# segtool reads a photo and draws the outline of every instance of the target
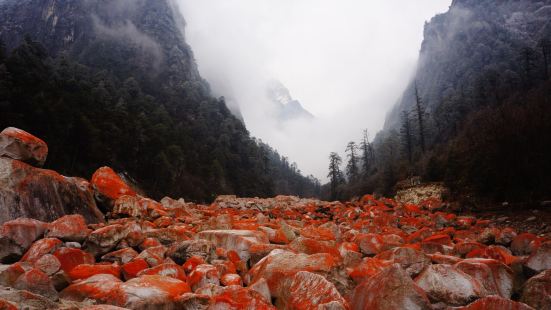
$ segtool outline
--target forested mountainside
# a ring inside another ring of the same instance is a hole
[[[314,196],[319,186],[313,178],[303,177],[297,167],[266,145],[250,137],[243,123],[231,114],[223,99],[212,98],[208,85],[198,73],[191,49],[185,42],[182,32],[184,21],[170,0],[132,0],[110,1],[101,0],[67,1],[45,0],[0,0],[0,38],[2,45],[0,55],[0,127],[14,126],[40,135],[49,144],[51,156],[45,166],[69,175],[89,176],[100,166],[109,165],[125,173],[151,196],[167,195],[208,202],[218,194],[232,193],[244,196],[268,196],[280,193]]]
[[[549,68],[551,60],[551,1],[520,1],[458,0],[453,2],[448,12],[436,16],[426,25],[417,71],[402,97],[387,118],[384,130],[378,134],[373,144],[374,154],[367,168],[362,171],[363,179],[347,189],[352,192],[377,191],[390,194],[396,181],[418,174],[426,181],[444,181],[461,196],[471,195],[486,201],[520,201],[525,202],[549,199],[551,191],[551,124],[551,85]]]

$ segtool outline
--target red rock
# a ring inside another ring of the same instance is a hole
[[[22,290],[25,290],[48,297],[52,299],[57,299],[57,293],[48,275],[37,269],[34,268],[19,276],[13,285],[14,288]]]
[[[293,240],[289,245],[289,249],[290,249],[298,253],[312,254],[321,253],[328,253],[337,257],[340,257],[340,253],[336,247],[335,242],[331,241],[323,241],[307,238],[301,236]]]
[[[122,287],[122,281],[114,276],[109,274],[99,274],[73,284],[72,284],[63,290],[60,294],[60,298],[62,298],[73,301],[82,301],[86,299],[94,300],[99,303],[108,304],[124,307],[127,301],[127,296]]]
[[[189,274],[190,273],[199,265],[204,264],[206,264],[206,261],[200,256],[193,256],[189,258],[183,265],[184,270]]]
[[[167,210],[159,203],[151,199],[139,196],[133,195],[124,195],[119,197],[115,200],[113,208],[111,212],[114,216],[119,217],[129,217],[127,216],[138,218],[156,218],[166,214]],[[165,227],[173,223],[169,222]]]
[[[393,263],[397,263],[412,277],[417,275],[426,267],[430,265],[431,261],[429,257],[423,253],[414,249],[405,247],[399,247],[388,251],[382,252],[374,257],[378,259],[392,261]]]
[[[539,243],[538,238],[536,235],[529,233],[523,233],[518,235],[512,240],[510,248],[513,254],[518,255],[529,255],[532,253]]]
[[[350,303],[353,310],[362,310],[366,309],[379,310],[406,309],[432,309],[431,305],[425,293],[413,282],[409,276],[398,264],[394,264],[366,280],[356,287]]]
[[[153,238],[145,238],[141,244],[139,245],[139,249],[144,250],[151,247],[155,247],[161,245],[162,245],[157,239]]]
[[[430,254],[429,256],[434,264],[448,264],[452,265],[457,263],[461,261],[462,259],[455,256],[446,255],[438,254]]]
[[[46,274],[50,276],[54,274],[60,270],[61,264],[59,260],[54,256],[50,254],[45,254],[34,263],[34,267],[38,269]]]
[[[133,196],[136,195],[135,191],[121,179],[119,175],[114,172],[111,168],[107,167],[102,167],[96,170],[91,179],[91,183],[95,190],[100,194],[105,197],[113,201],[124,195],[129,195]]]
[[[483,293],[483,289],[480,283],[469,275],[457,269],[450,265],[442,264],[428,266],[415,280],[415,283],[425,291],[432,301],[445,303],[449,305],[456,305],[458,306],[465,305],[478,298],[482,297]]]
[[[243,282],[241,276],[237,275],[239,274],[226,273],[220,278],[220,282],[223,286],[227,286],[234,285],[243,286]]]
[[[338,262],[330,254],[324,253],[310,255],[302,254],[296,254],[291,252],[280,250],[273,250],[270,254],[257,263],[249,272],[250,280],[248,283],[254,283],[262,278],[266,280],[269,286],[272,297],[280,297],[281,290],[284,285],[284,280],[291,277],[299,271],[305,271],[314,272],[320,274],[328,274],[338,266]]]
[[[238,253],[242,260],[246,262],[250,259],[250,252],[249,250],[252,245],[260,243],[269,243],[269,240],[265,234],[258,231],[236,230],[212,230],[208,231],[203,231],[198,233],[195,237],[197,239],[204,239],[213,242],[217,247],[221,247],[230,250],[234,250]]]
[[[517,235],[516,231],[511,228],[505,228],[501,230],[500,230],[498,234],[496,235],[495,240],[496,243],[502,245],[506,246],[510,244],[511,244],[512,240],[517,237]]]
[[[266,244],[260,243],[262,244],[254,244],[249,248],[250,256],[251,254],[250,263],[252,265],[254,265],[263,258],[269,254],[272,250],[279,249],[287,249],[287,247],[283,245],[277,244]]]
[[[128,308],[124,308],[110,305],[94,305],[96,306],[91,306],[83,308],[81,309],[84,310],[123,310]]]
[[[37,220],[25,218],[21,218],[4,223],[0,228],[0,261],[5,262],[15,261],[21,257],[34,241],[41,237],[45,231],[46,223]]]
[[[99,274],[110,274],[120,279],[121,271],[121,267],[116,264],[81,264],[71,269],[68,273],[69,277],[74,281],[77,280],[86,279],[92,276]]]
[[[388,266],[392,265],[392,262],[390,261],[367,257],[362,260],[362,262],[356,266],[352,268],[347,268],[347,272],[350,277],[358,284],[371,277],[375,275]]]
[[[408,236],[406,241],[409,243],[413,243],[420,242],[426,238],[430,237],[432,235],[432,231],[431,229],[427,227],[424,227],[420,229]]]
[[[489,296],[480,299],[464,307],[456,308],[458,310],[534,310],[534,308],[522,303],[513,301],[502,297],[496,296]]]
[[[131,248],[124,248],[119,250],[107,253],[100,258],[104,261],[113,262],[115,262],[122,265],[127,263],[138,256],[140,254]]]
[[[33,263],[39,259],[43,256],[47,254],[51,254],[60,247],[61,247],[62,243],[59,239],[51,238],[44,238],[46,239],[41,239],[33,243],[32,245],[22,258],[21,261]]]
[[[486,246],[480,243],[476,242],[460,242],[454,245],[454,253],[459,255],[462,257],[464,257],[469,253],[475,250],[482,250],[486,248]]]
[[[60,269],[68,273],[75,267],[82,264],[94,264],[95,260],[92,255],[79,249],[71,248],[60,248],[52,254],[58,259],[61,264]]]
[[[357,243],[361,251],[365,255],[374,255],[380,253],[383,249],[383,240],[381,236],[376,234],[359,234],[354,238],[354,242]]]
[[[194,291],[199,288],[212,284],[219,285],[220,283],[220,276],[217,268],[211,265],[207,264],[203,264],[196,266],[194,270],[189,274],[188,282]]]
[[[450,246],[452,245],[452,242],[450,236],[446,234],[437,234],[439,235],[434,235],[426,238],[421,242],[426,243],[433,243]]]
[[[36,168],[19,161],[0,157],[0,195],[4,207],[0,211],[0,223],[23,217],[37,219],[42,221],[49,222],[67,214],[82,214],[89,223],[104,222],[104,216],[97,207],[91,188],[85,179],[65,177],[54,171]]]
[[[176,300],[180,295],[191,292],[190,288],[187,283],[174,278],[155,275],[145,275],[132,279],[122,284],[121,286],[127,297],[124,307],[135,309],[137,308],[142,309],[172,309],[176,308]]]
[[[6,157],[22,161],[35,166],[42,167],[46,160],[48,153],[48,146],[44,141],[23,130],[12,127],[7,127],[0,134],[0,157]]]
[[[551,309],[551,269],[543,272],[531,278],[524,284],[520,301],[536,309]]]
[[[16,263],[11,265],[0,265],[3,267],[0,271],[0,285],[8,286],[12,286],[19,277],[31,269],[30,265],[22,263]]]
[[[310,225],[300,230],[300,234],[304,237],[306,238],[310,238],[323,241],[336,241],[336,237],[334,232],[333,230],[321,227],[317,227]]]
[[[485,290],[485,295],[499,295],[505,298],[510,298],[513,290],[513,271],[507,266],[497,260],[489,259],[466,259],[456,264],[455,268],[464,272],[477,280]]]
[[[171,277],[183,281],[187,281],[187,277],[184,268],[176,264],[172,263],[165,263],[151,268],[145,269],[139,272],[137,276],[148,275],[158,275],[162,276]]]
[[[72,241],[81,242],[85,240],[88,235],[91,231],[87,226],[85,220],[83,216],[78,214],[70,215],[64,216],[56,220],[48,225],[47,231],[45,236],[51,238],[57,238],[66,241]]]
[[[140,272],[149,268],[150,268],[149,264],[147,263],[145,259],[138,257],[134,259],[127,263],[122,265],[122,272],[125,279],[128,280],[137,277]]]
[[[169,245],[173,243],[179,242],[186,241],[190,239],[192,235],[192,233],[186,226],[182,225],[173,225],[169,227],[156,229],[148,231],[145,234],[146,237],[156,238],[163,244]]]
[[[534,250],[527,260],[524,266],[533,272],[537,273],[541,272],[545,270],[551,269],[551,241],[542,243],[535,251]]]
[[[223,288],[213,297],[209,308],[214,309],[246,309],[269,310],[276,310],[269,301],[265,300],[263,296],[256,291],[238,286],[229,286]]]
[[[335,307],[342,309],[348,309],[348,304],[340,294],[334,285],[321,276],[307,271],[302,271],[297,273],[286,283],[281,295],[277,300],[277,304],[278,308],[289,309],[317,309],[325,304],[336,303]]]
[[[85,246],[88,252],[92,253],[95,256],[99,256],[107,253],[116,247],[120,241],[124,239],[127,235],[128,231],[125,226],[118,224],[113,224],[115,225],[110,225],[97,229],[90,233],[86,241]]]
[[[18,307],[12,303],[6,300],[0,298],[0,310],[18,310]]]

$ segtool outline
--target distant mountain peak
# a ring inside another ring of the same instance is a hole
[[[297,119],[305,119],[309,120],[315,118],[314,115],[304,108],[300,102],[292,97],[289,90],[279,81],[274,79],[269,81],[267,87],[267,96],[270,101],[275,104],[277,111],[277,116],[278,120],[282,122]]]

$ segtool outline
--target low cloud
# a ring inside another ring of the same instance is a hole
[[[302,172],[326,180],[329,152],[336,151],[343,155],[347,142],[360,139],[363,129],[367,128],[373,137],[383,126],[386,113],[401,96],[414,71],[422,39],[424,23],[436,14],[447,10],[452,0],[379,0],[375,1],[355,0],[336,1],[332,0],[200,0],[176,0],[187,23],[186,38],[194,51],[201,73],[210,83],[216,96],[225,96],[233,105],[237,104],[252,135],[260,138],[297,163]],[[301,104],[317,118],[312,121],[291,121],[282,126],[274,119],[266,94],[266,82],[272,79],[280,80]]]

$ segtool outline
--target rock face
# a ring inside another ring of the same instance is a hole
[[[42,167],[46,160],[48,153],[48,148],[46,143],[40,139],[23,130],[12,127],[9,127],[0,132],[0,157],[5,157],[18,160],[35,166]]]
[[[88,182],[84,179],[65,177],[54,171],[36,168],[20,161],[6,158],[0,158],[0,207],[0,223],[20,217],[25,217],[37,219],[44,221],[51,221],[67,214],[81,214],[90,223],[103,222],[103,215],[97,207],[92,190]]]

